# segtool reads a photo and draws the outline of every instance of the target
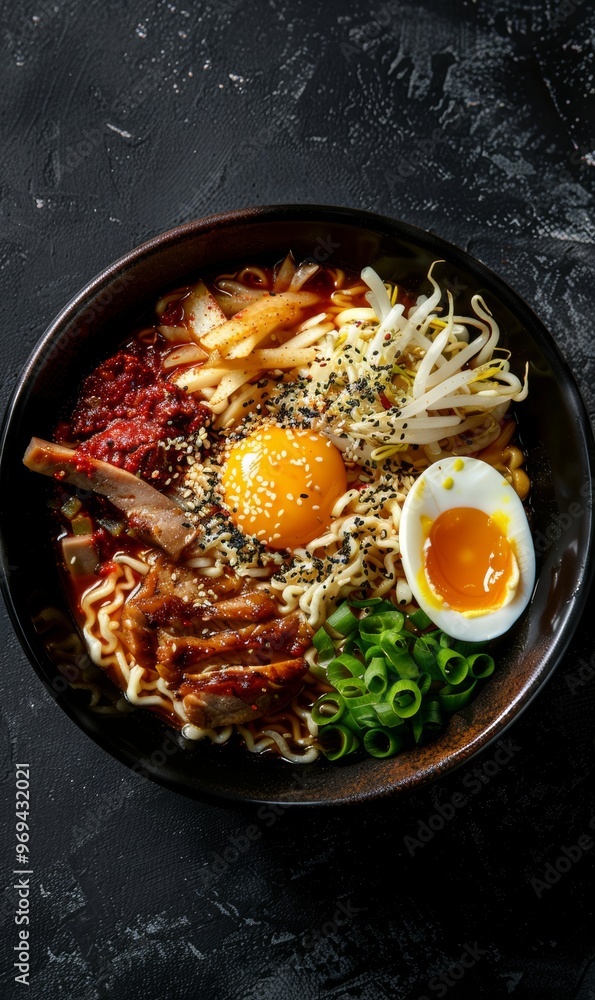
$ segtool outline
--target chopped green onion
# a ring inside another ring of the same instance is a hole
[[[387,657],[401,678],[417,678],[420,672],[416,664],[410,655],[405,649],[395,646],[393,639],[393,633],[387,632],[381,636],[381,643]]]
[[[438,647],[436,641],[426,636],[423,636],[416,639],[413,645],[412,654],[414,660],[421,670],[430,670],[435,660],[436,651]]]
[[[383,603],[382,598],[378,597],[374,597],[376,598],[371,598],[359,600],[352,600],[350,597],[349,602],[350,607],[360,608],[364,608],[376,606]]]
[[[393,728],[402,727],[406,726],[405,720],[394,712],[391,706],[384,702],[380,702],[374,706],[375,713],[382,726]]]
[[[442,725],[442,718],[440,704],[437,699],[432,699],[423,705],[420,714],[426,728],[440,728]]]
[[[386,599],[371,598],[343,602],[326,623],[341,638],[332,638],[324,627],[318,630],[313,639],[319,661],[311,669],[321,672],[336,690],[320,697],[312,708],[312,719],[319,727],[319,738],[323,751],[330,760],[336,760],[355,751],[361,741],[367,753],[380,758],[395,755],[408,743],[424,744],[444,728],[444,716],[460,709],[470,702],[478,685],[495,670],[493,658],[482,651],[479,644],[458,640],[435,628],[425,612],[418,611],[406,616]],[[360,610],[357,618],[351,609]]]
[[[125,529],[125,525],[124,522],[108,518],[99,518],[98,523],[114,537],[119,537]]]
[[[396,729],[399,726],[406,726],[405,720],[395,712],[392,709],[385,701],[381,701],[376,705],[374,705],[374,711],[381,726],[386,726],[392,729]]]
[[[363,745],[367,752],[372,756],[378,758],[384,758],[395,755],[402,747],[402,740],[393,732],[388,729],[377,727],[367,731],[363,738]]]
[[[422,696],[427,693],[431,686],[432,682],[432,675],[428,672],[423,672],[416,678],[416,682],[421,692]]]
[[[409,621],[417,628],[423,631],[432,624],[431,620],[428,616],[422,609],[419,609],[409,616]]]
[[[326,624],[342,635],[346,636],[358,627],[359,621],[351,611],[348,602],[343,602],[328,619]]]
[[[337,760],[356,749],[359,744],[359,741],[353,732],[345,726],[340,724],[331,725],[325,726],[321,734],[321,738],[323,752],[328,760]]]
[[[442,720],[439,702],[435,701],[431,701],[427,705],[423,705],[420,711],[411,721],[413,734],[415,743],[418,744],[426,737],[432,737],[442,726]]]
[[[424,725],[420,713],[418,713],[411,719],[411,729],[414,741],[417,745],[420,743],[423,735],[424,729]]]
[[[379,604],[374,607],[373,614],[382,614],[387,613],[394,614],[396,610],[395,605],[390,601],[385,599],[381,599]],[[398,611],[399,615],[403,612]]]
[[[445,681],[449,684],[454,685],[458,685],[466,678],[469,668],[466,658],[452,649],[444,647],[438,652],[436,658],[436,662]]]
[[[74,535],[85,535],[93,533],[93,525],[91,519],[84,515],[79,514],[72,519],[71,523]]]
[[[378,636],[378,643],[384,654],[392,654],[396,652],[407,651],[408,647],[407,635],[399,629],[386,629]]]
[[[62,514],[69,520],[72,520],[80,511],[82,507],[81,501],[75,496],[70,496],[61,507]]]
[[[358,637],[356,631],[346,637],[343,646],[343,652],[352,655],[360,651],[360,648],[358,642]]]
[[[364,696],[366,692],[366,686],[364,678],[352,677],[342,679],[337,681],[335,685],[337,689],[344,699],[358,698]]]
[[[448,685],[438,692],[438,697],[441,708],[445,711],[449,713],[457,711],[463,707],[471,700],[477,681],[476,679],[468,679],[465,683],[456,687]]]
[[[384,658],[384,651],[381,646],[376,645],[366,647],[364,654],[364,660],[367,665],[373,658],[377,657]]]
[[[367,687],[370,692],[378,696],[382,696],[388,688],[387,670],[385,660],[380,657],[373,657],[369,663],[364,675],[364,680]]]
[[[341,695],[334,692],[329,692],[320,696],[314,704],[311,711],[311,715],[313,722],[320,726],[337,722],[345,712],[345,702]]]
[[[319,628],[313,637],[312,641],[318,653],[318,661],[321,665],[325,665],[335,658],[336,652],[334,644],[331,638],[324,628]]]
[[[358,732],[377,726],[377,720],[373,705],[352,705],[353,698],[349,703],[349,706],[341,723]]]
[[[387,693],[386,701],[398,717],[405,718],[409,718],[414,715],[418,711],[421,704],[422,696],[418,686],[413,679],[400,679],[393,684]]]
[[[383,633],[388,630],[402,631],[404,621],[404,615],[396,609],[392,611],[386,611],[372,614],[363,619],[359,623],[359,629],[361,634],[368,642],[373,643]]]
[[[483,653],[476,653],[467,657],[467,661],[469,669],[469,674],[475,679],[486,678],[494,672],[495,666],[493,658],[487,654]]]
[[[365,671],[365,665],[359,660],[349,654],[343,653],[330,662],[327,667],[327,675],[330,684],[336,687],[338,681],[357,676],[361,676]]]
[[[481,651],[482,644],[481,643],[464,640],[458,640],[458,639],[452,642],[452,648],[462,655],[468,658],[472,654]]]
[[[355,708],[366,707],[373,709],[375,709],[377,701],[377,696],[371,693],[369,693],[362,695],[357,695],[350,698],[346,703],[351,711]]]

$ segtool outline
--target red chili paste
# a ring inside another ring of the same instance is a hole
[[[177,449],[170,443],[174,438],[187,437],[204,425],[210,413],[197,399],[166,379],[161,369],[161,349],[134,341],[97,367],[84,382],[69,424],[60,424],[55,437],[64,442],[82,441],[76,450],[78,462],[84,467],[85,459],[91,457],[105,461],[142,477],[158,488],[165,486],[177,463]]]

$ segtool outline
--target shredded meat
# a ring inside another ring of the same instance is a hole
[[[161,554],[154,562],[136,593],[126,601],[122,616],[123,637],[133,657],[143,667],[157,670],[178,697],[183,698],[188,717],[195,725],[206,728],[248,721],[285,704],[298,692],[307,667],[303,655],[311,643],[311,630],[300,611],[283,616],[274,598],[266,592],[254,589],[254,584],[230,573],[215,579],[202,576],[198,570],[173,563]]]

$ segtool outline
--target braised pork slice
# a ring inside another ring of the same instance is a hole
[[[204,577],[198,571],[183,564],[174,564],[162,554],[152,559],[152,564],[140,587],[125,603],[122,614],[121,624],[124,641],[138,664],[147,668],[154,668],[157,657],[157,627],[166,626],[180,635],[194,634],[201,624],[202,616],[212,617],[215,605],[210,602],[237,592],[242,586],[236,574],[225,574],[213,580]]]
[[[207,578],[198,571],[183,564],[173,565],[161,555],[153,563],[140,588],[126,605],[141,610],[151,626],[172,626],[178,630],[202,623],[223,622],[257,622],[269,619],[278,613],[277,603],[263,591],[245,590],[240,594],[243,582],[234,574],[228,573],[216,578]]]
[[[104,496],[127,517],[129,525],[150,542],[166,552],[176,560],[197,535],[187,518],[187,514],[168,498],[146,482],[121,468],[88,456],[78,457],[75,450],[38,438],[32,438],[23,458],[24,464],[31,470]]]
[[[312,632],[300,610],[283,616],[273,596],[255,588],[253,582],[229,573],[217,578],[206,577],[197,570],[158,555],[138,590],[125,602],[121,621],[123,638],[136,662],[142,666],[157,671],[175,693],[183,699],[190,721],[203,728],[249,721],[287,703],[299,690],[307,667],[303,655],[311,643]]]
[[[189,721],[200,728],[207,729],[250,721],[282,707],[299,693],[306,668],[301,658],[251,667],[239,666],[229,666],[217,671],[189,676],[179,689]]]
[[[249,591],[235,597],[242,588],[242,582],[235,574],[229,573],[213,579],[201,575],[199,570],[180,564],[174,564],[161,554],[153,562],[140,587],[124,604],[121,622],[124,640],[138,664],[150,668],[154,667],[157,657],[157,627],[166,627],[177,636],[208,634],[216,629],[228,627],[230,622],[256,622],[269,619],[277,613],[277,605],[267,594],[257,591]]]
[[[222,629],[204,638],[177,636],[165,630],[158,630],[158,655],[159,663],[187,672],[198,664],[216,657],[226,657],[244,651],[256,654],[264,663],[274,654],[296,656],[302,655],[311,644],[311,632],[300,612],[293,612],[287,615],[273,618],[268,621],[232,629]]]

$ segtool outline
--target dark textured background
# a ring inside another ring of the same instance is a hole
[[[217,3],[96,0],[4,0],[2,15],[0,241],[2,407],[34,343],[57,310],[98,270],[140,242],[176,223],[221,209],[284,201],[346,204],[379,211],[435,231],[477,255],[521,293],[551,330],[574,371],[592,417],[595,409],[593,381],[595,115],[593,108],[594,15],[588,2],[450,2],[227,0]],[[510,732],[515,754],[494,774],[492,747],[474,765],[415,795],[358,809],[251,813],[188,801],[133,774],[94,745],[57,707],[29,667],[6,620],[2,623],[0,722],[2,729],[2,981],[10,998],[27,989],[13,983],[12,798],[15,760],[28,759],[32,768],[32,978],[29,996],[42,1000],[124,997],[229,998],[233,1000],[366,1000],[441,997],[595,998],[594,846],[539,898],[530,883],[586,833],[594,813],[595,669],[592,620],[585,618],[556,675]],[[469,800],[425,845],[408,851],[404,837],[415,835],[458,790]],[[466,948],[468,969],[443,983],[433,979],[457,963]],[[592,662],[586,684],[572,685],[582,660]]]

